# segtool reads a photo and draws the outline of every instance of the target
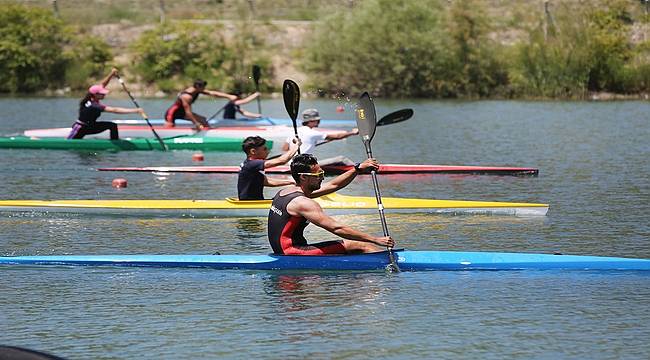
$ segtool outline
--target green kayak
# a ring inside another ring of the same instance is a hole
[[[70,150],[98,150],[121,151],[145,151],[162,150],[159,142],[154,138],[149,139],[141,138],[112,140],[104,139],[77,139],[49,138],[33,138],[22,136],[13,136],[11,137],[0,137],[0,148],[37,149]],[[229,151],[238,152],[242,151],[241,145],[243,139],[191,136],[177,136],[179,137],[165,138],[163,140],[168,150],[190,150],[213,151]],[[266,145],[270,148],[272,145],[272,141],[267,141]]]

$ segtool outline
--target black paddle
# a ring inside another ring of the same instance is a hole
[[[255,84],[256,91],[259,93],[259,81],[261,74],[261,70],[260,66],[256,65],[252,65],[252,73]],[[260,96],[257,97],[258,107],[258,114],[262,114],[261,105],[261,101]]]
[[[368,159],[372,158],[371,141],[374,136],[377,124],[376,119],[376,115],[374,103],[368,93],[364,92],[360,98],[355,111],[357,124],[366,152]],[[382,225],[384,236],[390,236],[387,225],[384,212],[384,207],[382,201],[377,178],[376,171],[374,168],[371,172],[375,194]],[[390,263],[386,268],[389,272],[399,272],[399,268],[396,263],[392,248],[387,248],[389,257]]]
[[[404,109],[393,112],[383,117],[377,122],[376,126],[380,126],[389,125],[401,122],[410,119],[414,113],[412,109],[408,108],[409,109]]]
[[[163,151],[167,151],[167,148],[163,141],[157,133],[150,122],[146,113],[142,114],[142,115],[148,125],[156,138],[160,144]],[[121,85],[132,101],[137,108],[141,108],[140,107],[136,100],[127,88],[124,82],[118,74],[114,75],[116,76]]]
[[[298,85],[293,81],[289,79],[286,79],[283,84],[283,98],[286,109],[292,121],[294,132],[295,137],[298,137],[296,120],[298,115],[300,99],[300,91]],[[300,149],[298,149],[298,154],[300,154]]]

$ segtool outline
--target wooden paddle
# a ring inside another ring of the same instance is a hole
[[[143,113],[142,115],[148,125],[156,138],[160,144],[163,151],[167,151],[167,148],[163,141],[157,133],[150,122],[146,113]],[[124,82],[118,74],[115,74],[119,82],[124,90],[128,95],[134,104],[137,108],[141,108],[136,100],[127,88]]]
[[[374,136],[377,125],[375,107],[373,101],[368,93],[364,92],[360,98],[355,110],[356,116],[357,126],[365,148],[368,159],[372,158],[371,141]],[[376,171],[374,168],[371,172],[375,194],[381,221],[384,236],[390,236],[387,225],[384,212],[384,207],[382,201],[377,178]],[[390,264],[385,268],[390,272],[399,272],[399,268],[395,260],[392,248],[387,248]]]
[[[289,79],[286,79],[283,84],[283,98],[286,109],[292,121],[294,132],[295,137],[298,138],[297,128],[297,124],[296,120],[298,115],[300,99],[300,91],[298,85],[293,81]],[[298,149],[298,154],[300,154],[300,149]]]
[[[259,94],[259,82],[261,74],[261,70],[260,66],[256,65],[252,65],[252,72],[253,78],[255,85],[256,90]],[[262,114],[261,105],[261,101],[260,96],[257,97],[258,109],[258,114]]]

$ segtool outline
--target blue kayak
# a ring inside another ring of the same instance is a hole
[[[28,256],[0,257],[0,265],[46,265],[158,267],[230,269],[258,270],[383,270],[389,263],[387,252],[373,254],[351,255],[307,256],[272,255],[78,255]],[[412,251],[401,250],[393,252],[401,270],[406,271],[451,270],[521,270],[525,269],[546,270],[550,269],[571,270],[650,270],[650,260],[629,258],[589,256],[520,253],[427,251]]]
[[[260,117],[262,118],[249,118],[227,119],[213,119],[209,121],[210,127],[230,127],[253,126],[264,126],[281,125],[292,126],[292,119],[282,118]],[[356,127],[356,120],[342,120],[324,119],[320,121],[323,128],[338,127],[344,127],[351,128]],[[141,119],[135,119],[131,120],[110,120],[113,122],[118,124],[133,125],[146,125],[146,121]],[[176,119],[176,126],[184,126],[182,125],[192,126],[192,122],[184,119]],[[156,125],[164,125],[164,119],[150,119],[151,124]],[[298,119],[298,125],[300,125],[300,119]]]

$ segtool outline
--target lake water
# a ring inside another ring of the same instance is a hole
[[[303,272],[225,271],[190,269],[91,268],[0,266],[0,344],[24,346],[75,359],[152,358],[495,358],[650,358],[650,274],[635,272],[556,271],[432,272],[388,274],[373,272]],[[524,102],[492,101],[470,102],[394,101],[376,100],[378,116],[406,107],[416,110],[413,120],[379,128],[372,145],[376,158],[385,163],[527,166],[540,168],[539,177],[431,175],[379,177],[383,196],[550,203],[547,217],[416,215],[387,214],[389,229],[400,247],[423,250],[462,250],[561,253],[650,258],[650,104],[646,102]],[[71,254],[150,254],[269,253],[265,218],[150,218],[105,216],[18,214],[0,213],[0,255]],[[122,173],[97,172],[98,167],[192,165],[192,152],[133,152],[111,153],[0,149],[0,199],[217,199],[236,194],[235,175]],[[16,134],[26,129],[71,126],[76,114],[77,99],[4,98],[0,100],[0,135]],[[341,155],[360,161],[365,151],[358,137],[318,147],[319,158]],[[304,100],[300,108],[317,107],[324,118],[353,118],[348,103],[344,114],[334,112],[338,101]],[[336,217],[366,232],[382,233],[378,215]],[[236,165],[244,159],[243,153],[206,153],[204,165]],[[361,177],[342,192],[346,194],[373,196],[370,177]],[[160,118],[171,100],[139,99],[152,118]],[[263,110],[269,116],[286,117],[282,100],[263,100]],[[209,116],[223,104],[201,99],[194,108]],[[112,189],[111,180],[123,176],[129,181],[126,189]],[[311,226],[307,238],[317,239],[331,236]],[[108,105],[130,106],[128,100],[108,97]],[[101,119],[129,117],[106,114]]]

